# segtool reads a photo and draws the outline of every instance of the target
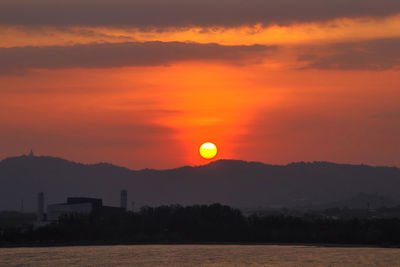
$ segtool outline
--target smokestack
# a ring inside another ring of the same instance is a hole
[[[44,194],[45,193],[41,192],[39,193],[38,194],[38,205],[37,209],[38,207],[37,214],[37,220],[40,222],[44,220]]]
[[[121,190],[120,197],[120,207],[126,210],[127,210],[127,191],[125,190]]]

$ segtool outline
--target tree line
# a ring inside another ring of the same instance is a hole
[[[327,243],[350,244],[391,245],[400,245],[400,219],[361,219],[341,220],[317,217],[268,216],[258,215],[244,216],[240,210],[218,204],[211,205],[197,205],[184,207],[177,205],[154,207],[143,207],[139,212],[128,212],[110,216],[94,213],[90,215],[74,214],[67,214],[60,217],[59,221],[36,229],[32,226],[25,228],[6,227],[0,228],[0,245],[49,244],[63,244],[102,243],[106,244],[117,243],[215,243],[223,242],[258,243]]]

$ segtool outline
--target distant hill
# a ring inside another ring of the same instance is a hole
[[[270,165],[261,163],[232,160],[218,160],[202,166],[192,167],[188,166],[169,170],[154,170],[148,169],[135,171],[105,163],[90,165],[82,164],[47,156],[35,157],[23,156],[4,159],[0,164],[0,210],[19,210],[23,199],[25,210],[32,211],[36,209],[36,194],[43,190],[46,203],[64,202],[68,196],[102,197],[104,204],[119,206],[119,193],[121,189],[128,189],[128,203],[135,201],[135,206],[170,204],[206,204],[218,202],[240,208],[303,207],[313,207],[336,202],[341,204],[354,198],[360,205],[360,194],[377,195],[386,199],[391,199],[391,203],[399,203],[400,189],[400,169],[392,167],[374,167],[363,165],[336,164],[327,162],[295,163],[284,165]]]
[[[359,193],[350,198],[341,200],[340,201],[336,201],[332,203],[325,204],[320,208],[339,208],[360,209],[376,209],[382,207],[393,207],[399,205],[400,201],[388,196],[381,195],[377,194]]]

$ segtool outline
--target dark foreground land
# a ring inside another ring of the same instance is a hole
[[[400,219],[375,219],[371,218],[357,219],[328,219],[310,215],[302,217],[259,215],[244,216],[239,210],[218,204],[212,205],[198,205],[186,207],[178,206],[163,206],[155,208],[147,207],[143,208],[138,212],[128,212],[119,215],[107,216],[99,214],[92,214],[88,216],[73,214],[66,215],[60,218],[59,222],[35,229],[33,225],[22,227],[0,226],[0,246],[66,245],[83,244],[121,244],[144,243],[283,243],[337,244],[350,245],[400,246]]]

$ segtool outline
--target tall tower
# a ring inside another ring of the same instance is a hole
[[[37,215],[37,221],[40,222],[44,220],[44,194],[45,193],[41,192],[39,193],[38,194],[38,198]]]
[[[125,190],[121,190],[120,195],[120,207],[126,210],[127,210],[127,191]]]

